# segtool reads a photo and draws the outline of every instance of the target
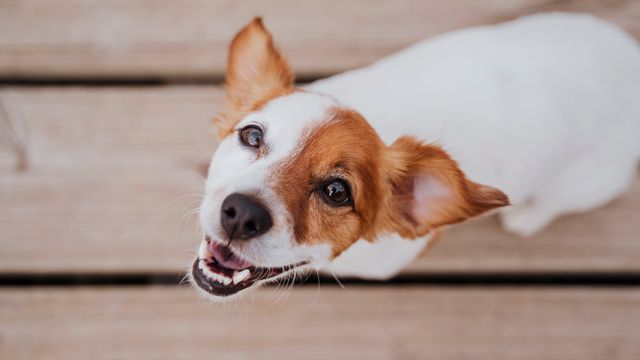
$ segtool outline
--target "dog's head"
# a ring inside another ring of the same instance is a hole
[[[308,266],[320,267],[328,263],[360,238],[373,242],[381,233],[397,233],[409,239],[422,236],[439,226],[455,223],[508,203],[507,197],[499,190],[470,181],[443,149],[409,137],[402,137],[389,146],[385,145],[367,121],[357,112],[344,106],[329,96],[294,88],[292,71],[284,57],[279,53],[260,19],[255,19],[235,36],[231,44],[228,62],[226,109],[214,120],[221,140],[211,162],[199,218],[206,236],[192,270],[193,281],[198,287],[217,298],[232,295],[257,284],[276,279]]]

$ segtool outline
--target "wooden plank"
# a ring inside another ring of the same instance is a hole
[[[419,288],[354,287],[344,290],[334,287],[296,289],[285,299],[278,302],[271,290],[258,291],[250,300],[230,306],[206,306],[190,290],[166,288],[39,289],[0,289],[0,356],[4,359],[214,359],[328,359],[491,359],[634,360],[640,358],[640,291],[636,289],[605,290],[535,288],[531,289]]]
[[[14,114],[21,113],[29,133],[30,168],[24,172],[16,172],[10,151],[0,152],[0,272],[83,272],[178,271],[189,263],[199,239],[195,218],[188,210],[196,208],[202,188],[199,168],[206,164],[215,146],[214,136],[208,132],[210,118],[220,106],[222,92],[215,87],[169,87],[165,88],[91,88],[3,89],[0,95]],[[477,272],[510,271],[640,271],[640,183],[639,179],[628,194],[604,208],[585,214],[566,217],[538,236],[530,239],[522,239],[501,233],[492,217],[455,227],[407,271],[415,273],[468,271]]]
[[[203,180],[199,173],[200,167],[208,162],[216,142],[210,127],[210,120],[223,94],[217,89],[200,90],[188,88],[149,89],[112,88],[108,89],[74,89],[2,91],[6,104],[16,113],[20,113],[27,124],[30,168],[25,172],[15,172],[6,151],[0,175],[0,222],[1,271],[151,271],[161,269],[178,270],[184,266],[198,240],[193,213],[181,222],[189,211],[197,207]]]
[[[535,0],[504,1],[500,0],[424,0],[383,1],[357,0],[353,1],[331,0],[302,2],[294,0],[255,1],[213,0],[156,1],[67,0],[63,2],[48,0],[13,0],[0,2],[0,77],[10,78],[139,77],[219,77],[223,73],[226,49],[231,36],[254,16],[262,15],[300,74],[305,77],[331,73],[364,65],[418,41],[443,32],[474,25],[493,23],[540,11],[570,11],[589,12],[618,23],[640,38],[640,2],[631,0],[610,1],[588,0],[557,1]]]

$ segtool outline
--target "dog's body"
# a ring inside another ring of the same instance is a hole
[[[589,16],[565,14],[533,16],[501,25],[463,30],[425,41],[365,68],[345,73],[297,89],[292,86],[292,72],[259,19],[249,24],[233,41],[229,58],[228,105],[216,122],[223,140],[212,160],[200,217],[206,236],[193,269],[193,280],[202,290],[217,297],[232,295],[257,283],[268,282],[305,265],[341,274],[383,279],[393,275],[420,253],[435,229],[509,204],[501,213],[506,229],[525,235],[532,234],[562,214],[596,207],[621,193],[634,176],[640,148],[640,52],[636,43],[620,29]]]
[[[386,143],[390,144],[401,135],[409,134],[443,146],[471,179],[500,189],[508,195],[512,205],[501,212],[504,228],[520,235],[531,235],[562,214],[589,209],[600,205],[621,193],[634,178],[640,151],[640,52],[634,40],[615,26],[588,15],[562,14],[548,14],[528,17],[500,25],[461,30],[422,42],[367,67],[312,83],[307,89],[330,95],[361,113]],[[406,241],[392,234],[376,243],[361,241],[336,260],[333,268],[338,274],[385,278],[393,275],[417,255],[428,239]],[[396,253],[395,261],[388,261],[390,253]]]

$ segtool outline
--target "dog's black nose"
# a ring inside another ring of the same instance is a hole
[[[226,198],[223,202],[221,210],[221,224],[230,240],[238,239],[245,240],[253,238],[265,233],[272,227],[272,219],[267,209],[257,201],[249,196],[238,193],[233,193]]]

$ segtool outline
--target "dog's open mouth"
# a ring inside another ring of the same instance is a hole
[[[201,288],[211,294],[217,296],[228,296],[250,287],[260,281],[274,278],[289,271],[306,264],[306,262],[299,263],[281,267],[263,267],[257,266],[239,257],[227,246],[216,243],[206,236],[204,241],[202,242],[198,257],[195,261],[192,267],[192,273],[194,282]]]

